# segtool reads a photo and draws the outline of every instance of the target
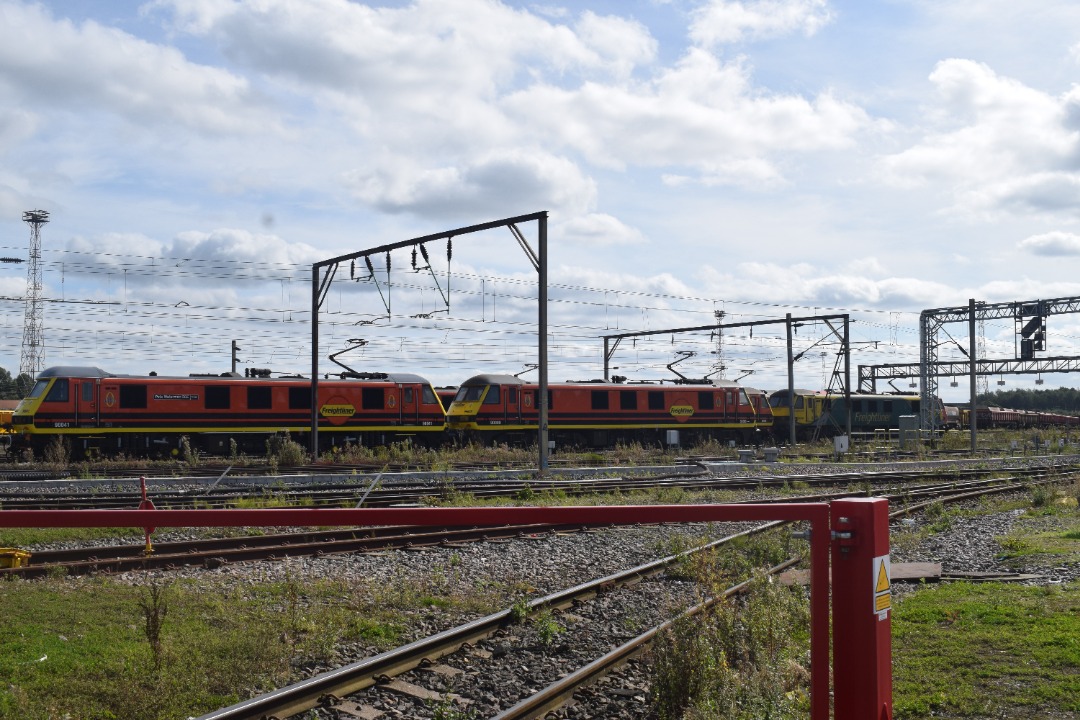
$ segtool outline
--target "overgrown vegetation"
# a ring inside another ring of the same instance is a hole
[[[702,720],[722,717],[737,720],[805,718],[809,707],[809,607],[807,597],[799,586],[783,586],[757,571],[745,593],[719,602],[698,616],[678,619],[654,646],[654,680],[650,696],[653,708],[660,720]]]
[[[410,579],[382,584],[321,578],[286,572],[284,577],[244,586],[215,586],[205,579],[133,587],[109,577],[70,579],[58,578],[0,583],[0,600],[8,630],[0,638],[0,719],[47,720],[58,718],[123,718],[127,720],[154,720],[198,715],[295,679],[293,671],[312,663],[335,663],[339,643],[356,643],[382,651],[406,642],[409,625],[428,613],[476,616],[503,607],[522,591],[518,586],[487,583],[465,593],[452,590],[447,578]]]

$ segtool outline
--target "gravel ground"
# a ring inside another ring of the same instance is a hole
[[[921,537],[921,533],[933,522],[921,516],[913,521],[901,521],[891,526],[892,546],[890,556],[891,562],[933,562],[942,564],[942,572],[992,572],[1030,574],[1038,577],[1023,583],[1042,585],[1059,585],[1080,580],[1080,561],[1062,564],[1056,558],[1034,555],[1006,559],[1000,540],[1015,532],[1025,534],[1066,529],[1066,520],[1060,516],[1042,517],[1029,515],[1024,508],[996,513],[971,515],[951,514],[946,528]],[[1031,493],[1016,493],[1006,497],[1027,501]],[[909,535],[920,537],[914,546],[905,538]],[[979,503],[974,502],[966,505],[973,508]],[[1007,496],[994,496],[999,500]]]

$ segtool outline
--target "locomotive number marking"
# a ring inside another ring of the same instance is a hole
[[[67,422],[55,422],[54,424],[53,422],[53,427],[58,428],[67,428],[71,427],[71,423]]]

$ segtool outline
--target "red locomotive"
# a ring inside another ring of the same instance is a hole
[[[745,443],[755,439],[758,430],[772,428],[771,410],[762,396],[755,405],[742,387],[727,381],[708,381],[668,384],[630,384],[587,381],[548,384],[548,436],[551,441],[582,447],[608,447],[620,442],[676,442],[686,444],[708,439],[729,440]],[[461,385],[447,412],[447,429],[454,434],[487,442],[528,442],[534,440],[538,431],[539,414],[537,398],[540,386],[510,375],[482,374],[471,378]],[[678,431],[678,436],[667,435],[668,431]]]
[[[249,370],[244,377],[233,373],[179,377],[115,375],[94,367],[54,367],[41,372],[30,394],[18,406],[13,416],[14,452],[27,447],[39,454],[51,439],[58,436],[69,439],[73,456],[126,453],[139,456],[166,456],[178,448],[181,437],[187,436],[191,449],[220,454],[236,450],[246,452],[264,452],[267,438],[287,430],[301,444],[309,443],[312,401],[311,380],[297,376],[271,378],[269,370]],[[381,444],[410,439],[426,444],[441,443],[446,414],[430,383],[416,374],[343,373],[335,379],[319,380],[317,404],[320,445],[327,447],[346,443]]]

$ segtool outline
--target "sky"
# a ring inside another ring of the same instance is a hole
[[[859,365],[919,362],[919,312],[929,309],[1080,296],[1080,5],[1070,0],[631,0],[570,3],[433,0],[368,3],[339,0],[155,0],[145,3],[0,0],[0,257],[27,260],[32,232],[22,213],[45,209],[50,222],[40,227],[42,366],[91,365],[116,373],[176,375],[230,371],[234,341],[238,367],[304,374],[311,372],[312,266],[330,258],[500,219],[546,211],[550,382],[602,377],[605,335],[840,314],[850,315],[853,379]],[[319,371],[410,371],[452,386],[480,372],[502,372],[536,380],[538,273],[508,228],[429,243],[415,265],[408,249],[339,268],[319,305]],[[787,385],[784,325],[776,323],[716,332],[661,333],[623,340],[610,358],[611,372],[639,381],[711,375],[771,390]],[[29,262],[0,263],[0,366],[16,374],[22,358]],[[796,331],[795,385],[824,388],[836,362],[837,341],[823,322],[805,322]],[[1080,355],[1080,319],[1058,314],[1047,319],[1047,356]],[[1016,356],[1016,323],[987,320],[978,331],[987,359]],[[990,390],[1079,385],[1072,375],[985,378]],[[969,330],[949,324],[939,360],[961,360]],[[940,383],[945,400],[966,399],[966,383]],[[537,222],[517,228],[534,252],[539,246]]]

